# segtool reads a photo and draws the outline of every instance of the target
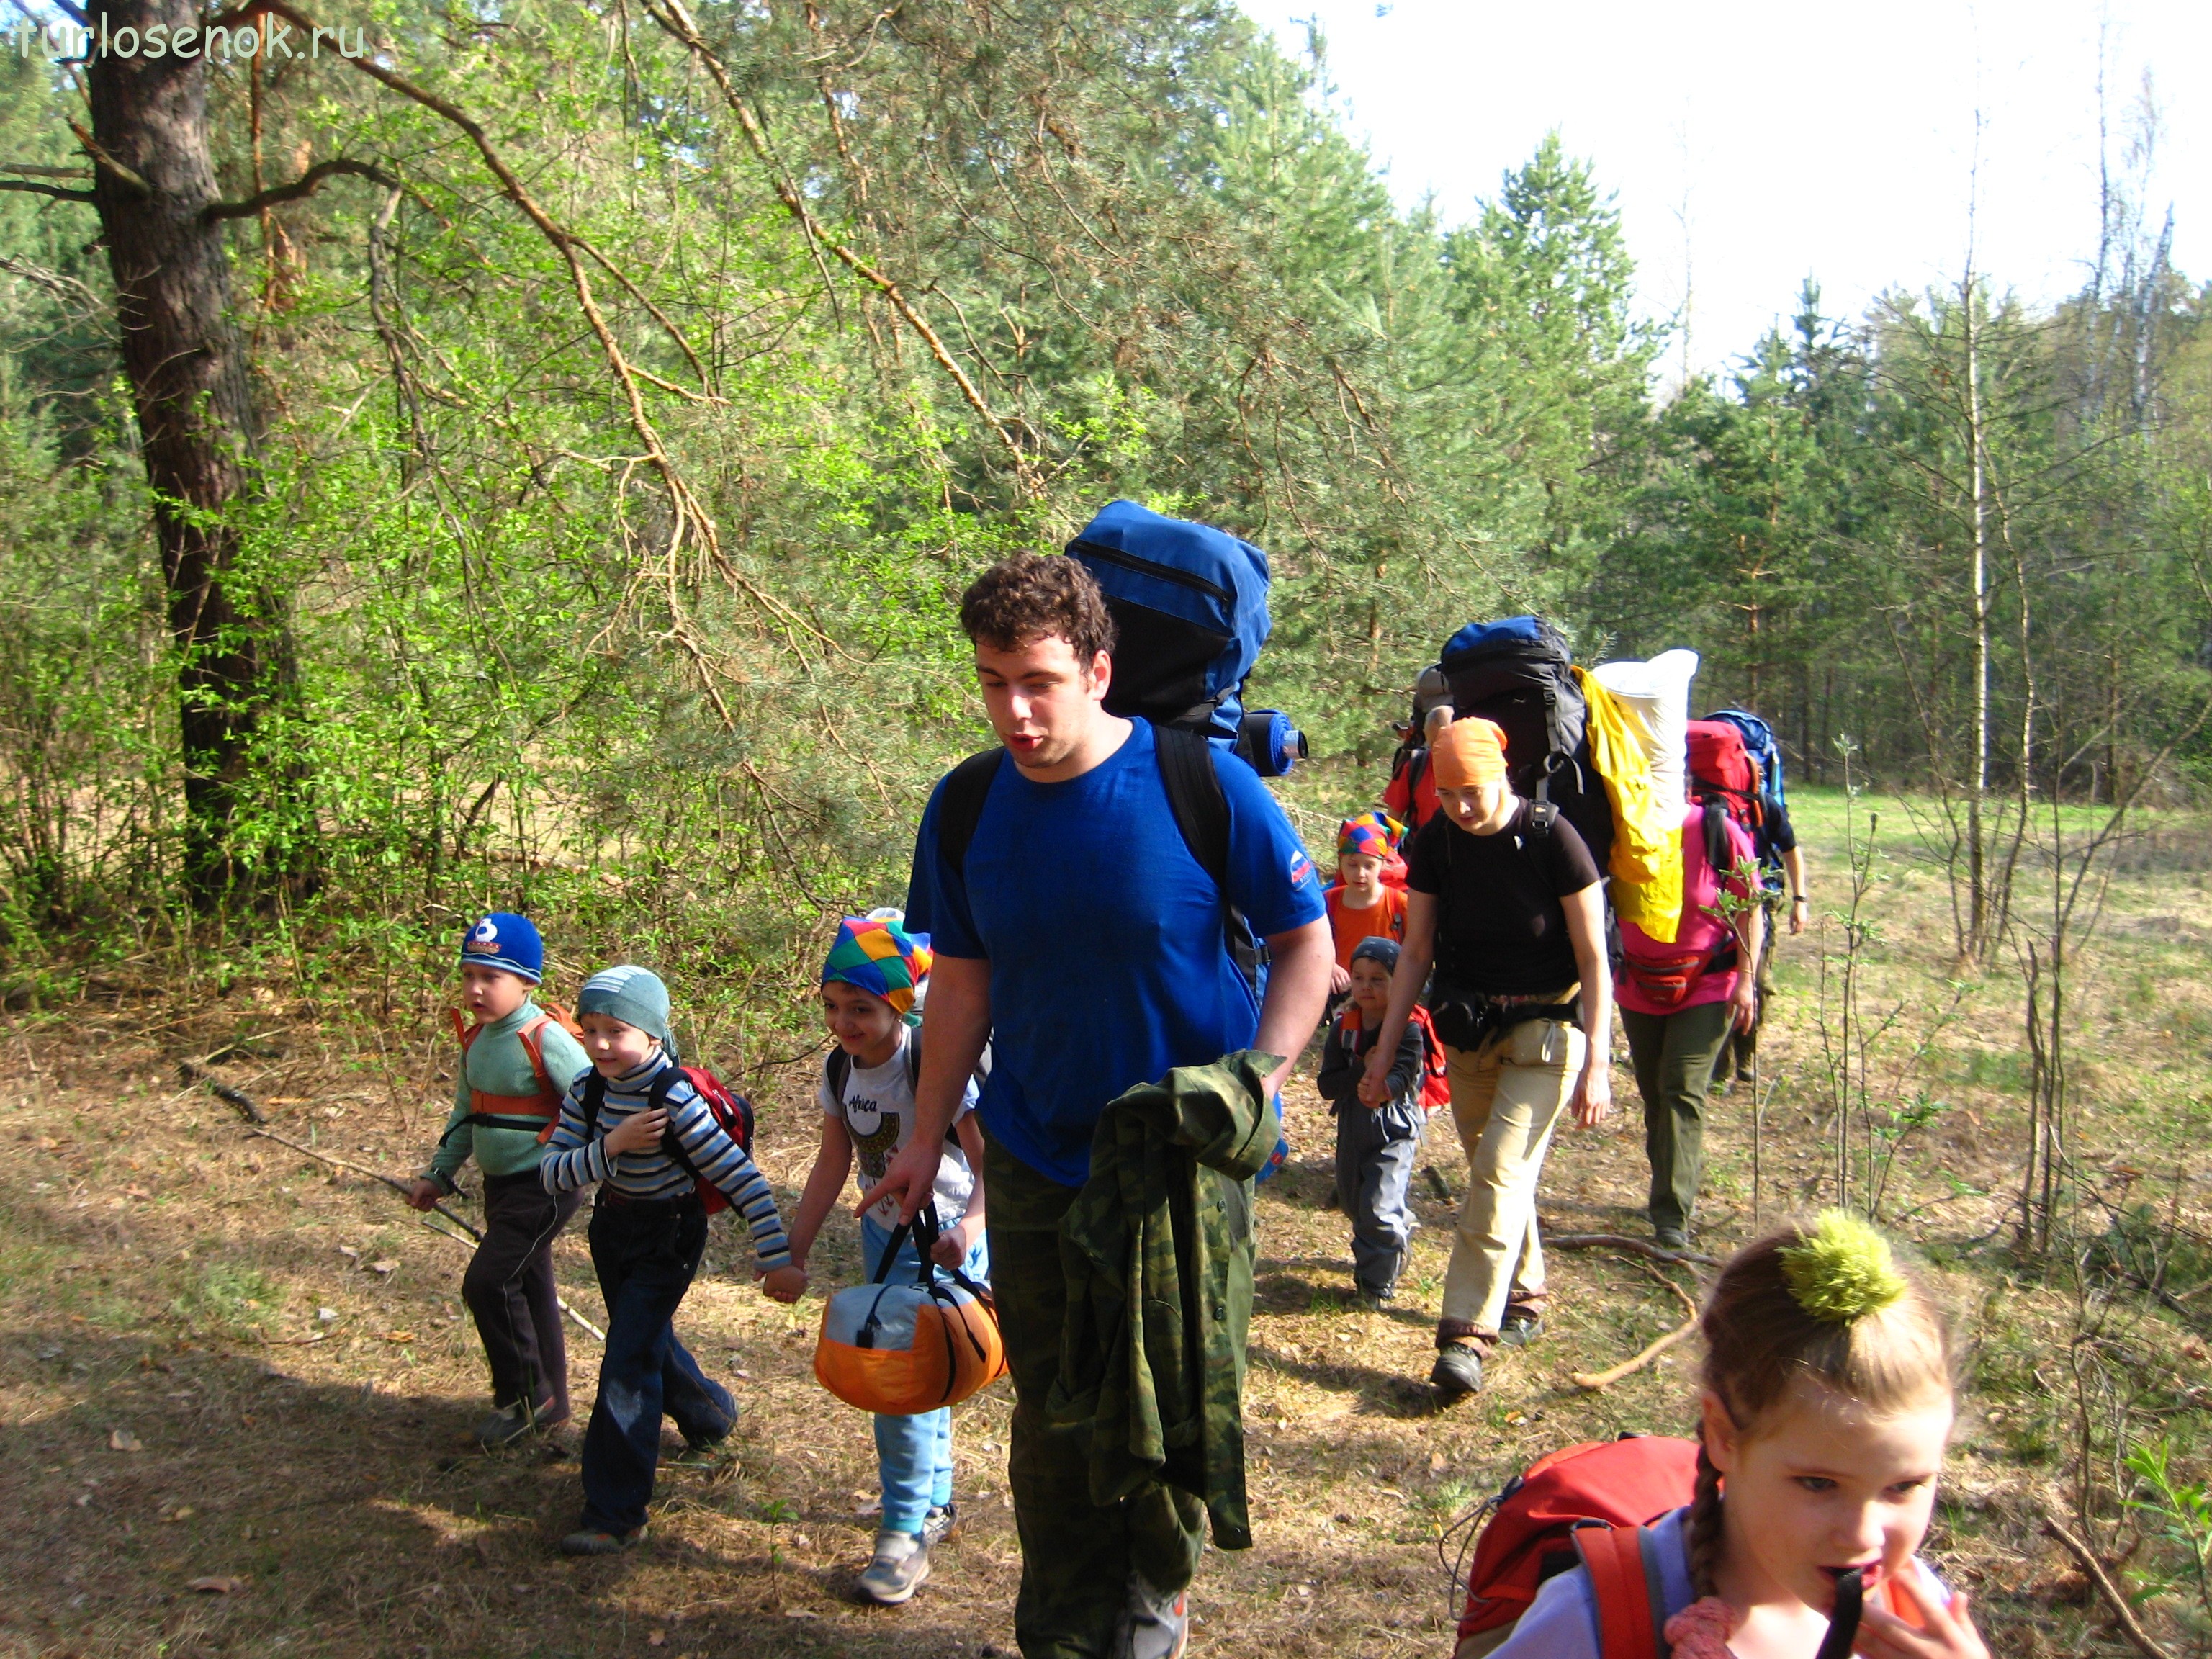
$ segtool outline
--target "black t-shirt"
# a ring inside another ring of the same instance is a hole
[[[1565,816],[1556,817],[1547,835],[1533,834],[1528,825],[1532,803],[1523,800],[1508,828],[1489,836],[1471,835],[1439,811],[1407,843],[1407,887],[1438,899],[1436,978],[1442,984],[1492,995],[1536,994],[1555,991],[1577,981],[1579,974],[1560,899],[1595,884],[1601,878],[1586,843]]]
[[[1768,796],[1762,799],[1764,832],[1762,838],[1767,848],[1778,854],[1796,849],[1798,843],[1786,807]]]

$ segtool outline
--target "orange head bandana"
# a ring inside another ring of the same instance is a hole
[[[1441,788],[1460,789],[1504,781],[1506,775],[1504,732],[1494,722],[1478,717],[1464,717],[1455,720],[1437,733],[1431,746],[1436,783]]]

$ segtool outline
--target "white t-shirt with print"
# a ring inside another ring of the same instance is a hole
[[[825,1117],[842,1117],[856,1154],[855,1180],[863,1193],[885,1176],[892,1159],[910,1140],[915,1108],[908,1070],[907,1047],[912,1037],[912,1029],[901,1026],[898,1048],[884,1064],[872,1068],[853,1065],[846,1078],[842,1103],[834,1097],[826,1070],[817,1097]],[[975,1185],[975,1174],[957,1141],[947,1139],[939,1166],[934,1191],[935,1211],[941,1225],[948,1228],[963,1216]],[[894,1195],[880,1200],[867,1213],[886,1229],[896,1226],[900,1204]],[[955,1115],[956,1123],[974,1109],[978,1092],[971,1078]]]

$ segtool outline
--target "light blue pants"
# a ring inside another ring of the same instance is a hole
[[[927,1510],[951,1503],[954,1488],[951,1408],[912,1415],[874,1414],[882,1500],[881,1528],[921,1534]],[[864,1258],[870,1278],[873,1279],[892,1234],[872,1216],[862,1217]],[[987,1239],[980,1237],[962,1267],[968,1278],[981,1284],[988,1280],[989,1260]],[[911,1237],[902,1243],[890,1273],[911,1275],[919,1271],[919,1258]]]

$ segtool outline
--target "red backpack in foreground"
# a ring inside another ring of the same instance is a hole
[[[1694,1442],[1673,1437],[1629,1437],[1608,1443],[1583,1443],[1547,1455],[1510,1481],[1490,1504],[1468,1575],[1469,1595],[1458,1629],[1455,1659],[1479,1659],[1504,1644],[1545,1580],[1581,1565],[1589,1571],[1600,1613],[1601,1650],[1607,1659],[1659,1659],[1665,1650],[1658,1566],[1644,1559],[1652,1544],[1648,1525],[1693,1500],[1698,1448]]]

